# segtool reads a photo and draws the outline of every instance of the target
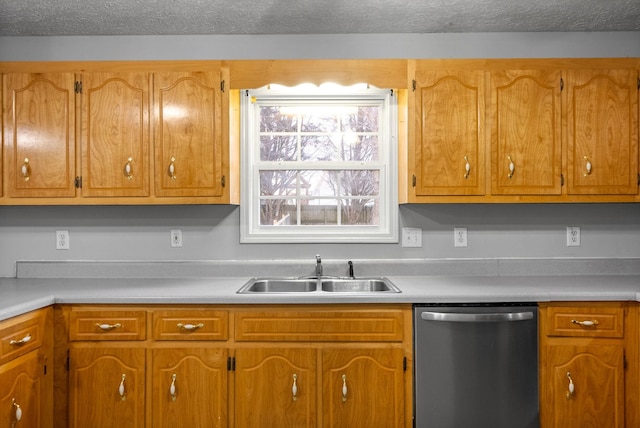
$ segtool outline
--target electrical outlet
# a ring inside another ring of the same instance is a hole
[[[182,247],[182,230],[180,229],[172,229],[170,232],[171,243],[171,247],[174,248],[178,248]]]
[[[580,246],[581,244],[581,234],[580,227],[576,226],[569,226],[566,228],[567,234],[567,245],[568,247],[573,246]]]
[[[457,247],[467,247],[467,228],[465,227],[454,227],[454,246]]]
[[[56,233],[56,249],[59,250],[69,250],[70,248],[70,235],[68,230],[57,230]]]
[[[406,228],[402,228],[402,247],[422,247],[422,228],[408,228],[404,227]]]

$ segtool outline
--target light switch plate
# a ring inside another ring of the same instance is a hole
[[[402,247],[422,247],[422,228],[408,228],[404,227],[406,228],[402,228]]]

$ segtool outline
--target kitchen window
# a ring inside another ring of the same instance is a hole
[[[397,242],[397,109],[396,96],[392,90],[374,88],[366,85],[346,86],[326,85],[303,85],[291,88],[272,85],[264,88],[241,91],[241,242]]]

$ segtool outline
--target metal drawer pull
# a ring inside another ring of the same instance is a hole
[[[592,164],[588,157],[586,156],[584,156],[585,166],[585,171],[584,175],[585,177],[591,174],[592,170]]]
[[[465,154],[464,158],[465,162],[465,171],[464,178],[466,179],[469,177],[471,166],[469,162],[468,158]]]
[[[9,343],[10,345],[15,346],[21,346],[27,343],[31,340],[32,336],[29,334],[28,334],[21,339],[17,340],[11,340]]]
[[[177,397],[176,388],[175,382],[176,382],[177,375],[175,373],[173,374],[172,375],[172,381],[169,390],[170,395],[172,399],[172,401],[176,401]]]
[[[431,312],[421,312],[421,320],[432,321],[455,322],[500,322],[523,321],[533,319],[533,312],[527,311],[528,312],[490,313],[453,313]]]
[[[24,181],[28,181],[30,180],[31,170],[29,163],[29,159],[25,158],[22,166],[21,167],[21,173],[24,179]]]
[[[125,388],[125,384],[124,383],[126,378],[126,374],[122,374],[121,379],[121,381],[118,388],[118,392],[120,396],[122,401],[125,401],[126,399]]]
[[[515,165],[510,155],[506,157],[509,161],[509,171],[508,178],[512,178],[514,174],[515,169]]]
[[[572,318],[571,323],[576,324],[583,326],[589,327],[598,325],[599,324],[598,320],[590,320],[580,321],[573,319]]]
[[[566,375],[569,381],[568,388],[568,392],[567,390],[566,397],[567,399],[571,399],[574,395],[575,391],[575,386],[572,379],[570,372],[567,372]]]
[[[21,407],[16,402],[15,398],[12,399],[12,404],[15,409],[15,418],[16,422],[21,420],[23,415],[23,412]]]
[[[102,323],[96,323],[96,327],[97,327],[104,331],[108,331],[113,330],[113,329],[122,327],[123,326],[119,323],[111,324],[106,323],[100,324]]]
[[[343,382],[342,389],[342,402],[346,402],[347,400],[347,394],[348,390],[347,389],[346,379],[346,375],[343,374],[342,377]]]
[[[298,390],[297,383],[297,374],[293,374],[292,396],[292,400],[295,401],[297,400],[297,394]]]
[[[169,166],[168,167],[168,174],[171,179],[176,179],[176,169],[174,164],[176,160],[176,158],[175,157],[171,157]]]
[[[180,329],[188,331],[194,331],[196,330],[204,327],[204,325],[203,323],[193,324],[186,324],[178,323],[177,326]]]
[[[129,157],[125,165],[124,170],[125,175],[128,180],[132,180],[133,179],[132,170],[132,157]]]

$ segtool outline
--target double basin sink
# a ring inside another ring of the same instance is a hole
[[[236,292],[240,294],[302,293],[317,292],[366,293],[400,293],[401,291],[390,281],[386,277],[366,278],[343,278],[321,277],[319,278],[253,278]]]

